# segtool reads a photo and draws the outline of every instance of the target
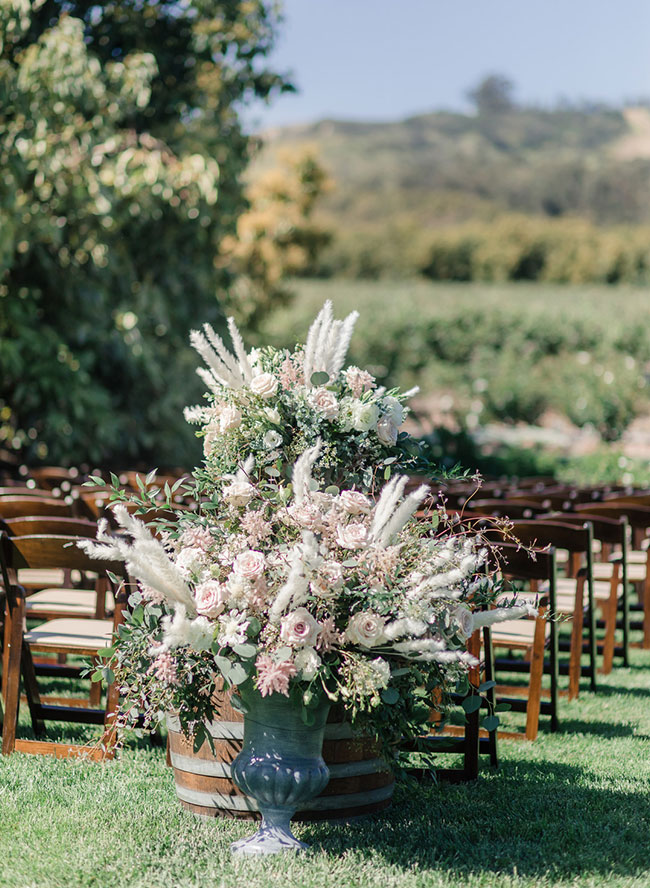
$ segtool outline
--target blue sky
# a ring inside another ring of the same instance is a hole
[[[548,105],[560,98],[605,100],[614,103],[650,94],[650,0],[284,0],[285,17],[271,61],[277,69],[292,72],[300,94],[276,99],[270,108],[250,108],[245,115],[251,125],[264,127],[311,121],[327,117],[370,120],[394,119],[439,108],[466,109],[465,91],[488,73],[501,72],[516,82],[518,99]]]

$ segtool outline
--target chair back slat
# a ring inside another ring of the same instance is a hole
[[[0,526],[11,536],[44,535],[65,535],[92,538],[96,537],[97,529],[97,523],[85,519],[53,516],[25,516],[0,521]]]
[[[60,500],[50,497],[18,496],[6,496],[0,498],[0,518],[6,519],[25,516],[46,516],[73,517],[73,510],[71,505]]]
[[[566,524],[577,524],[582,526],[587,521],[592,527],[593,537],[601,542],[624,546],[626,542],[626,533],[627,521],[624,515],[619,518],[611,518],[589,512],[582,512],[578,513],[552,513],[548,515],[538,515],[537,520],[560,522]]]
[[[74,570],[99,572],[109,570],[121,577],[126,577],[125,565],[121,562],[91,558],[76,545],[79,537],[59,535],[36,535],[16,537],[10,537],[5,534],[2,538],[2,554],[5,565],[11,570],[28,569],[67,568]]]
[[[592,539],[590,526],[585,520],[580,527],[566,522],[536,521],[514,521],[512,528],[513,535],[527,546],[533,545],[537,548],[543,548],[548,545],[571,552],[590,552]]]

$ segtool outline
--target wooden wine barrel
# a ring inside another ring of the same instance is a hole
[[[167,718],[170,763],[173,768],[177,795],[182,805],[196,815],[207,817],[222,816],[250,819],[260,819],[256,801],[241,792],[232,781],[230,765],[241,749],[243,738],[243,715],[230,706],[226,693],[219,705],[221,718],[208,724],[215,748],[214,754],[207,740],[195,754],[192,743],[182,735],[178,718],[170,714]],[[380,757],[378,745],[374,740],[354,738],[349,724],[341,720],[341,714],[332,709],[326,728],[323,750],[323,757],[330,770],[330,781],[323,792],[295,815],[294,820],[350,819],[379,812],[390,806],[394,787],[394,777]]]

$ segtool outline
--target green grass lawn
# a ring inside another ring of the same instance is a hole
[[[100,765],[16,754],[0,760],[0,885],[4,888],[185,888],[189,886],[268,888],[275,886],[377,886],[381,888],[428,886],[504,888],[508,886],[648,886],[650,875],[650,652],[633,651],[631,668],[613,670],[597,695],[582,691],[578,701],[561,703],[561,731],[553,736],[543,729],[536,743],[500,742],[501,766],[497,772],[484,767],[477,782],[461,785],[398,785],[393,808],[379,817],[346,824],[295,825],[297,836],[313,845],[310,853],[263,860],[232,860],[228,843],[251,832],[251,824],[223,820],[201,821],[182,810],[175,797],[171,771],[165,765],[164,750],[143,745],[125,750],[119,760]]]

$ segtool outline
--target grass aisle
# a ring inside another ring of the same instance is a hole
[[[631,669],[613,671],[597,696],[583,691],[578,702],[562,704],[562,729],[557,735],[542,734],[535,744],[501,743],[501,770],[485,769],[477,783],[457,786],[399,787],[393,809],[381,818],[344,825],[297,825],[296,833],[314,846],[310,854],[265,860],[232,861],[228,843],[251,832],[250,824],[219,820],[203,822],[182,811],[175,798],[171,773],[165,766],[162,749],[127,750],[119,761],[97,765],[18,755],[0,759],[0,885],[4,888],[184,888],[195,886],[262,888],[274,886],[340,886],[492,888],[535,886],[648,886],[650,875],[650,654],[634,651]]]

